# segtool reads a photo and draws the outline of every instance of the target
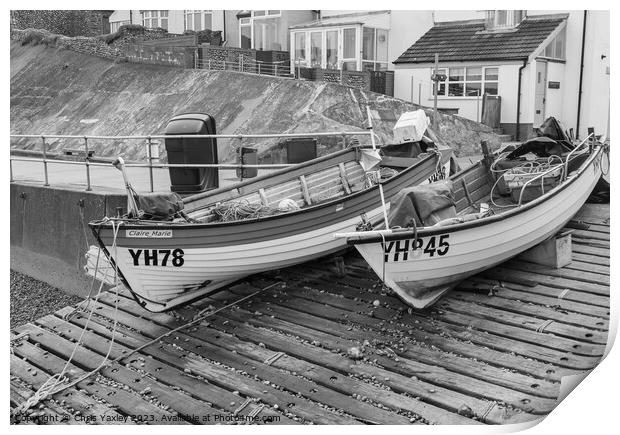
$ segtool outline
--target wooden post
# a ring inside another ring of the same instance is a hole
[[[411,79],[411,89],[410,87],[411,98],[410,98],[412,105],[414,101],[414,95],[413,91],[414,85],[414,77],[412,74]]]
[[[490,151],[488,146],[488,142],[486,140],[482,140],[481,143],[481,147],[483,152],[484,158],[484,165],[488,168],[490,168],[493,160],[493,158]]]

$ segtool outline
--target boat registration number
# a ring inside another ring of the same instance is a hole
[[[132,258],[134,266],[166,266],[181,267],[184,263],[184,251],[179,248],[174,249],[129,249],[129,252]]]
[[[443,256],[447,254],[450,248],[449,239],[449,234],[443,234],[445,235],[433,236],[426,238],[409,239],[390,241],[383,244],[384,258],[384,262],[390,262],[407,261],[410,256],[414,256],[427,255],[428,257]]]

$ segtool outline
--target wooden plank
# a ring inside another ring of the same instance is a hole
[[[494,308],[463,300],[462,298],[458,300],[452,297],[443,298],[436,306],[438,308],[482,318],[489,319],[530,330],[539,335],[539,340],[543,341],[551,334],[580,342],[572,345],[573,352],[597,355],[604,351],[604,346],[607,342],[607,333],[560,323],[551,319],[542,319]]]
[[[609,297],[595,295],[573,290],[537,285],[533,286],[525,285],[508,281],[501,281],[485,278],[481,276],[473,278],[478,281],[491,283],[517,290],[521,292],[530,293],[564,300],[577,302],[590,305],[599,310],[599,317],[609,317]]]
[[[581,326],[580,331],[587,328],[593,330],[607,332],[609,325],[609,321],[603,318],[584,315],[575,312],[569,313],[561,312],[556,309],[543,306],[539,304],[535,304],[530,301],[527,304],[520,300],[513,300],[503,297],[488,296],[482,299],[477,295],[473,293],[464,291],[454,291],[450,293],[450,297],[455,299],[482,304],[491,307],[507,311],[513,313],[535,317],[539,319],[550,320],[568,325]],[[497,292],[503,293],[501,289]]]
[[[586,283],[590,283],[609,287],[610,283],[610,279],[608,275],[605,275],[594,272],[578,271],[566,268],[559,268],[559,269],[534,263],[521,259],[514,259],[502,264],[503,267],[526,272],[534,272],[538,274],[546,275],[556,277],[563,278]]]
[[[55,402],[80,412],[79,413],[79,419],[81,423],[88,422],[95,424],[135,424],[130,420],[125,420],[123,416],[110,407],[95,400],[91,397],[74,388],[69,388],[54,395]],[[19,377],[32,385],[38,390],[51,376],[51,375],[14,355],[10,355],[10,366],[11,374]],[[75,418],[72,414],[70,418]]]
[[[304,175],[301,175],[299,178],[302,188],[303,197],[307,205],[311,205],[312,203],[308,189],[308,186]]]
[[[269,312],[283,319],[288,316],[285,320],[294,321],[297,317],[297,323],[327,333],[331,331],[339,336],[352,338],[360,341],[359,332],[347,327],[333,319],[344,319],[348,322],[355,322],[367,326],[376,326],[384,322],[373,317],[350,312],[346,312],[324,305],[315,304],[308,300],[302,300],[292,297],[287,297],[282,295],[269,305]],[[420,363],[441,365],[455,372],[451,376],[456,376],[461,373],[501,385],[508,383],[515,389],[523,389],[529,393],[533,392],[530,387],[532,378],[527,376],[514,375],[511,380],[506,380],[505,372],[501,371],[495,373],[493,367],[487,366],[481,368],[479,363],[472,365],[470,360],[451,355],[448,359],[445,354],[431,350],[414,342],[407,344],[408,349],[405,354],[414,355]],[[377,331],[370,331],[366,329],[363,332],[367,337],[386,341],[386,337]],[[534,394],[546,394],[544,390],[547,383],[543,381],[536,388]],[[485,382],[486,391],[492,391],[494,386]],[[549,383],[549,388],[555,392],[557,386],[552,387]],[[527,379],[527,382],[519,382],[520,378]],[[549,397],[555,397],[552,392],[548,392]],[[484,375],[476,376],[482,370]],[[264,297],[269,300],[269,296]],[[285,303],[282,298],[286,298]]]
[[[458,285],[457,289],[459,289],[481,293],[488,294],[492,291],[494,297],[502,298],[529,303],[536,304],[564,312],[571,312],[583,314],[591,316],[595,319],[600,318],[608,320],[609,316],[606,314],[607,308],[595,306],[587,303],[577,302],[565,299],[564,294],[560,293],[562,297],[546,295],[524,291],[513,290],[510,283],[499,285],[495,282],[478,278],[472,278]],[[594,324],[597,328],[603,325],[599,320],[595,320]]]
[[[354,394],[365,389],[370,389],[373,391],[368,391],[368,397],[383,397],[384,405],[392,407],[400,403],[397,409],[406,408],[407,399],[400,396],[396,398],[380,389],[374,389],[363,383],[357,382],[351,379],[344,378],[338,383],[331,379],[334,374],[326,371],[317,366],[313,366],[304,374],[316,381],[324,380],[324,386],[328,386],[341,389],[348,394]],[[221,337],[221,333],[215,333],[211,330],[200,327],[197,331],[193,331],[187,334],[194,337],[198,337],[204,341],[210,341],[217,347],[206,349],[203,341],[201,348],[196,352],[206,352],[210,355],[217,354],[218,359],[222,360],[221,350],[218,351],[218,346],[230,346],[232,342],[237,341],[232,337]],[[432,408],[424,408],[424,404],[416,404],[416,409],[408,409],[426,418],[428,418]],[[443,418],[447,421],[461,422],[465,421],[464,417],[456,415],[448,416],[442,411]],[[262,365],[255,362],[261,360],[260,355],[253,364],[253,373],[261,376],[260,372]],[[241,353],[244,348],[247,349],[247,344],[243,344],[241,348],[233,346],[232,350],[237,351]],[[387,421],[397,422],[398,418],[392,414]],[[221,318],[225,323],[230,317],[232,313]],[[354,406],[353,411],[360,412],[355,410],[361,407],[358,402]],[[278,383],[284,386],[281,374]],[[234,361],[226,360],[226,364],[234,364]],[[375,411],[374,419],[379,416],[377,411]],[[188,341],[184,341],[179,344],[184,346]],[[306,388],[300,388],[299,391],[306,391]],[[296,364],[301,364],[301,361],[297,361]],[[240,331],[235,331],[236,336]],[[423,411],[419,411],[422,406]],[[328,352],[331,358],[331,352]]]
[[[589,223],[573,219],[566,224],[566,228],[571,228],[600,233],[609,234],[610,230],[609,225],[602,225],[593,223]]]
[[[579,262],[583,263],[585,267],[593,265],[598,266],[603,270],[599,270],[593,269],[599,273],[609,274],[610,260],[608,257],[603,257],[586,254],[573,251],[572,255],[574,261],[576,260]],[[606,268],[606,273],[604,270]],[[570,265],[566,266],[569,267]]]
[[[609,265],[601,264],[600,265],[598,261],[594,263],[582,261],[576,256],[586,257],[582,254],[572,253],[572,261],[567,265],[563,267],[567,269],[593,273],[610,276],[610,269]]]
[[[609,259],[610,255],[609,249],[594,246],[590,246],[586,244],[582,244],[579,239],[574,239],[572,246],[574,252],[591,255],[592,256],[597,256],[603,259]]]
[[[315,423],[334,424],[338,422],[352,424],[356,423],[352,418],[328,412],[324,409],[279,390],[274,390],[271,395],[267,393],[262,382],[222,369],[217,366],[207,365],[199,358],[193,358],[185,351],[180,368],[188,368],[193,371],[197,370],[211,382],[233,390],[237,390],[244,394],[252,395],[272,405],[294,404],[287,410]],[[228,365],[234,364],[237,357],[229,353],[228,356],[223,350],[210,346],[203,342],[197,343],[191,339],[191,335],[178,333],[177,337],[184,337],[178,341],[173,338],[163,338],[162,340],[178,347],[187,347],[194,344],[191,350],[199,355],[203,354],[210,359],[215,359]],[[304,384],[302,380],[266,366],[265,371],[261,374],[269,376],[268,384],[276,384],[282,386],[287,386],[287,382],[293,382],[292,386],[288,383],[291,393],[300,393],[304,396],[314,399],[312,392],[317,386],[313,384]],[[122,309],[133,309],[134,303],[128,300]],[[168,331],[161,326],[151,324],[151,332],[156,328]],[[145,321],[135,317],[134,323],[139,325]],[[165,357],[165,361],[172,364],[173,358]],[[126,318],[132,317],[127,311],[122,315]],[[347,397],[339,397],[339,400],[343,400]],[[244,364],[242,369],[247,370]],[[190,361],[194,368],[190,367]],[[392,417],[392,422],[396,419]],[[139,329],[144,332],[143,328]]]
[[[186,375],[182,370],[185,366],[183,356],[163,348],[158,345],[145,348],[143,353],[151,358],[131,359],[129,364],[142,372],[148,373],[151,377],[173,389],[179,389],[191,395],[214,405],[223,410],[233,413],[240,407],[240,401],[245,397],[233,394],[229,391],[207,382],[196,382],[196,378]],[[250,403],[238,415],[247,415],[255,411],[257,417],[268,422],[276,415],[280,419],[274,423],[294,424],[294,421],[282,416],[268,407],[260,409],[260,403]],[[149,339],[133,331],[120,326],[119,333],[115,336],[128,350],[142,345]],[[103,337],[110,337],[111,320],[106,321],[101,317],[97,317],[89,324],[89,328]],[[86,321],[83,317],[73,317],[72,322],[82,328]]]
[[[482,341],[485,347],[454,339],[448,334],[441,334],[437,331],[438,325],[437,321],[414,315],[413,320],[404,314],[402,308],[385,307],[389,303],[380,298],[380,307],[368,308],[371,301],[363,302],[364,296],[352,296],[357,300],[334,295],[305,286],[301,288],[289,286],[289,292],[297,296],[311,300],[316,300],[334,307],[362,313],[371,309],[373,318],[388,321],[396,317],[408,322],[391,323],[390,327],[407,333],[407,337],[425,343],[445,352],[450,352],[493,365],[504,367],[544,379],[560,381],[562,375],[554,373],[561,370],[554,366],[518,356],[513,349],[518,348],[519,343],[511,342],[499,350],[487,348],[487,341]],[[553,373],[548,373],[551,368]]]
[[[184,424],[184,422],[172,422],[173,416],[172,414],[146,401],[138,399],[136,395],[131,394],[125,390],[88,379],[77,384],[78,388],[94,396],[102,398],[124,414],[131,415],[151,415],[156,416],[157,423],[164,424]],[[30,343],[25,343],[14,351],[19,357],[26,358],[33,364],[39,367],[46,367],[48,372],[59,373],[65,365],[66,361],[65,356],[70,354],[75,344],[37,327],[32,327],[35,334],[30,338],[41,347],[37,347]],[[70,363],[68,372],[73,380],[86,373]],[[75,355],[84,356],[84,350],[78,350]],[[62,358],[57,356],[67,351]],[[49,351],[44,356],[43,351]],[[93,360],[101,361],[97,357]],[[93,358],[86,355],[87,358]]]
[[[499,266],[487,271],[483,272],[482,275],[497,279],[515,280],[515,282],[529,282],[535,284],[543,284],[547,286],[565,289],[569,289],[609,297],[609,286],[578,281],[562,277],[548,275],[532,272],[517,271],[503,266]]]
[[[349,182],[347,178],[347,174],[346,169],[343,163],[339,164],[340,175],[341,181],[346,194],[350,194],[352,193],[351,188],[349,184]]]
[[[257,342],[263,340],[267,346],[279,349],[284,349],[302,359],[313,362],[322,361],[315,366],[310,366],[309,372],[313,373],[319,370],[326,372],[320,367],[324,365],[329,366],[340,372],[328,377],[324,376],[325,382],[337,383],[342,374],[347,375],[353,374],[366,379],[374,379],[395,391],[419,397],[430,403],[450,409],[455,412],[459,412],[463,405],[467,406],[480,418],[489,410],[491,402],[474,398],[455,391],[421,381],[419,377],[411,377],[411,373],[419,373],[409,367],[405,367],[403,362],[401,373],[381,368],[361,362],[355,363],[345,357],[340,357],[331,350],[323,349],[309,345],[289,336],[272,332],[271,326],[254,328],[244,324],[241,319],[236,322],[219,315],[216,325],[224,330],[234,331],[236,335],[241,334],[243,338]],[[488,413],[486,422],[494,422],[525,421],[530,420],[534,417],[525,413],[500,415]],[[367,383],[360,383],[357,392],[378,399],[382,397],[382,401],[390,403],[390,397],[386,398],[382,390],[377,391],[368,387]],[[288,364],[289,358],[280,358],[274,364],[290,370],[300,369]],[[406,400],[400,398],[390,406],[398,407],[406,404]],[[328,339],[324,339],[320,342],[322,347],[330,348]],[[387,358],[381,358],[380,364],[383,365]],[[472,423],[461,418],[461,423]],[[438,421],[446,421],[445,415]],[[455,422],[453,418],[448,420]]]

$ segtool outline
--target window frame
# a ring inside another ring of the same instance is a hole
[[[161,28],[168,30],[169,20],[169,10],[141,10],[142,20],[142,25],[146,28],[152,29]],[[166,22],[164,27],[163,23],[164,19]],[[147,26],[147,22],[149,23]]]
[[[445,66],[438,69],[438,74],[445,74],[447,79],[438,83],[439,91],[443,89],[443,93],[438,91],[437,98],[446,99],[473,99],[481,97],[485,94],[486,84],[495,84],[497,89],[497,93],[488,95],[499,95],[499,65],[494,66],[484,65],[467,65],[455,66]],[[467,84],[480,84],[480,95],[467,95]],[[455,69],[463,69],[462,80],[450,80],[450,68]],[[468,68],[481,70],[480,80],[468,80]],[[450,84],[458,84],[462,85],[462,95],[449,95]],[[497,79],[487,79],[487,70],[497,69]],[[433,83],[431,83],[431,88],[430,99],[434,97],[433,90]],[[431,72],[434,73],[434,67],[431,67]]]
[[[369,26],[362,26],[361,35],[361,70],[364,71],[364,64],[372,64],[372,71],[386,71],[388,68],[388,62],[387,57],[389,57],[389,50],[386,54],[386,60],[384,61],[378,60],[378,38],[377,38],[379,31],[385,32],[387,40],[386,41],[386,48],[390,47],[389,46],[389,29],[378,28]],[[373,55],[374,59],[366,59],[364,51],[364,29],[369,29],[373,30]],[[379,65],[384,66],[384,69],[378,69],[377,66]]]
[[[213,30],[213,10],[184,10],[184,30],[191,30],[197,32],[203,30]],[[200,29],[188,28],[188,17],[189,15],[193,16],[191,21],[193,25],[195,23],[194,16],[196,14],[200,14]],[[210,18],[210,26],[208,29],[206,26],[206,18],[208,15]]]

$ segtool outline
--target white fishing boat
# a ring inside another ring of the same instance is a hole
[[[444,175],[452,153],[449,149],[442,153],[436,147],[423,143],[404,159],[407,166],[396,169],[381,164],[381,157],[371,132],[373,147],[354,147],[225,187],[186,197],[181,202],[168,195],[153,196],[137,195],[128,186],[131,212],[125,216],[94,221],[89,224],[102,250],[89,250],[88,272],[99,279],[106,277],[105,273],[96,271],[96,265],[104,263],[108,271],[113,270],[142,306],[151,311],[164,311],[195,300],[227,284],[252,274],[287,267],[346,249],[346,241],[332,238],[334,233],[354,231],[357,227],[384,219],[388,213],[382,206],[382,200],[389,199],[405,187],[427,182],[431,177]],[[171,210],[170,219],[156,220],[142,215],[137,211],[152,208],[145,201],[157,204],[160,209]]]
[[[597,142],[589,142],[590,136],[569,152],[543,159],[526,160],[520,164],[507,165],[511,169],[490,171],[506,154],[497,157],[496,162],[489,156],[476,164],[450,177],[449,181],[411,189],[395,199],[390,216],[390,225],[397,224],[401,227],[336,234],[336,238],[343,238],[354,245],[378,276],[403,300],[415,308],[421,309],[429,306],[464,279],[505,261],[534,246],[557,233],[577,212],[583,205],[601,176],[601,161],[608,148]],[[503,185],[505,190],[501,196],[498,186]],[[414,225],[404,228],[413,219]],[[542,160],[545,165],[535,165]]]

